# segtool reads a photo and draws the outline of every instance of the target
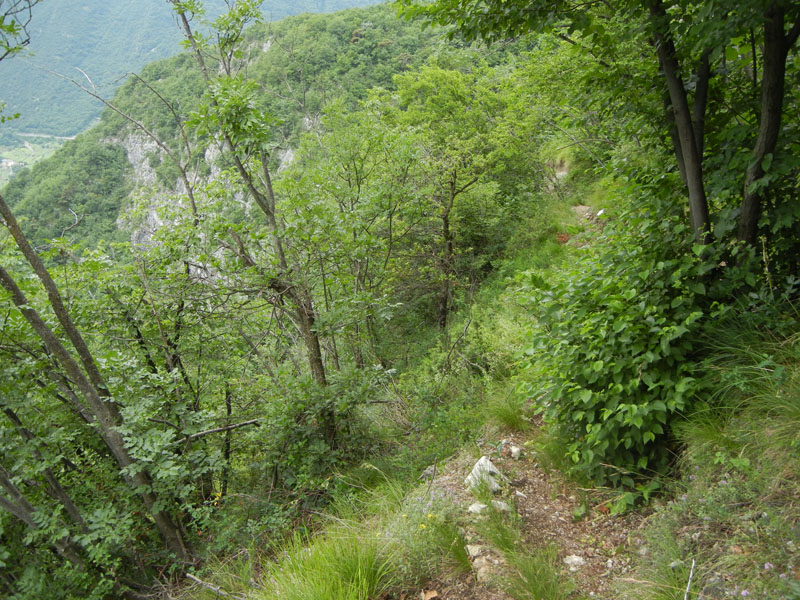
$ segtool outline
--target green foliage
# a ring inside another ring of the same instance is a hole
[[[546,281],[534,271],[530,272],[528,300],[541,320],[526,351],[545,370],[550,394],[541,408],[547,419],[556,424],[568,442],[567,449],[575,473],[597,482],[608,480],[634,487],[633,475],[664,471],[668,463],[669,425],[673,418],[689,407],[699,388],[692,361],[697,352],[693,338],[705,313],[703,278],[710,268],[709,263],[687,252],[681,216],[670,212],[669,202],[658,198],[659,178],[654,173],[651,185],[640,188],[638,204],[619,217],[624,226],[606,228],[603,238],[591,249],[587,249],[575,266]]]
[[[119,208],[130,190],[129,180],[130,166],[122,148],[109,144],[101,144],[94,136],[67,142],[51,160],[40,162],[33,169],[20,172],[4,190],[4,196],[20,218],[28,218],[27,230],[33,243],[38,246],[44,245],[46,241],[62,237],[79,241],[82,247],[94,247],[102,240],[110,242],[123,240],[123,235],[115,225]]]
[[[800,467],[797,450],[800,421],[796,316],[792,307],[783,306],[785,322],[779,333],[764,326],[753,312],[744,312],[718,324],[713,335],[704,340],[710,355],[703,365],[708,383],[716,393],[675,426],[677,437],[685,448],[680,463],[681,479],[672,486],[672,500],[657,512],[647,530],[648,557],[640,559],[636,579],[650,584],[628,584],[623,591],[626,598],[683,598],[693,559],[696,563],[690,597],[735,595],[739,596],[791,598],[797,595],[797,585],[788,569],[795,566],[793,555],[798,543],[798,474]]]

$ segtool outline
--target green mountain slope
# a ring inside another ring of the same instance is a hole
[[[7,103],[7,113],[20,113],[20,118],[4,126],[4,133],[14,132],[37,133],[58,136],[72,136],[84,130],[101,112],[103,106],[56,73],[88,85],[87,76],[103,95],[110,95],[130,72],[140,70],[145,64],[178,53],[181,36],[168,4],[162,0],[123,0],[111,3],[100,0],[83,0],[77,3],[64,0],[48,0],[36,6],[30,30],[31,42],[24,56],[0,63],[0,99]],[[371,3],[367,0],[304,0],[297,2],[272,0],[262,5],[266,20],[275,20],[303,12],[327,12]],[[223,0],[212,0],[206,3],[209,17],[219,14],[225,7]]]
[[[247,33],[250,50],[253,54],[249,68],[250,75],[262,85],[264,106],[277,120],[277,142],[284,152],[296,145],[300,131],[318,118],[324,104],[337,100],[352,104],[365,97],[367,90],[376,86],[391,87],[393,74],[422,64],[440,43],[436,30],[421,31],[418,25],[396,19],[391,7],[381,6],[323,15],[306,14],[254,27]],[[116,174],[112,175],[106,161],[75,161],[73,157],[105,152],[104,147],[120,151],[120,144],[129,134],[130,124],[116,112],[105,111],[99,124],[70,142],[51,157],[20,173],[6,188],[4,196],[26,222],[29,234],[38,244],[66,233],[71,241],[90,247],[100,239],[122,239],[115,225],[121,202],[130,189],[130,179],[125,177],[126,161],[118,162]],[[142,80],[129,79],[120,89],[112,101],[122,111],[141,121],[170,145],[177,145],[178,132],[174,116],[150,88],[171,101],[179,116],[185,120],[196,106],[203,92],[202,80],[194,62],[187,54],[150,63],[141,71]],[[144,162],[154,169],[158,184],[163,188],[173,188],[177,176],[169,163],[151,154]],[[114,182],[101,199],[85,186],[60,186],[53,183],[60,180],[80,181],[87,178]]]

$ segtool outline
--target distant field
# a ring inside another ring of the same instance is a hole
[[[10,140],[11,144],[0,144],[0,186],[5,185],[15,173],[27,166],[31,166],[37,162],[48,157],[56,151],[64,141],[71,138],[45,135],[41,134],[17,134],[16,141]]]

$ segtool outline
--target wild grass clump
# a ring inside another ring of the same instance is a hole
[[[741,317],[716,329],[710,347],[710,357],[704,364],[707,387],[714,390],[674,432],[684,447],[680,466],[682,477],[675,485],[674,499],[659,511],[646,537],[650,553],[640,566],[637,582],[626,589],[626,598],[683,599],[689,586],[688,598],[757,597],[784,599],[800,597],[800,586],[797,576],[800,571],[800,370],[800,337],[796,327],[780,336]],[[696,563],[690,586],[689,577],[693,559]]]
[[[517,552],[506,555],[507,564],[513,569],[513,574],[504,582],[504,590],[514,598],[518,600],[565,600],[571,597],[576,586],[562,573],[558,559],[557,549],[553,544],[527,552]]]
[[[454,505],[438,491],[425,488],[406,496],[401,485],[387,479],[384,485],[365,496],[337,503],[329,514],[329,526],[313,537],[297,535],[283,547],[265,569],[257,584],[260,589],[251,596],[260,600],[369,600],[413,589],[437,573],[470,568],[463,535],[458,527]]]
[[[394,584],[393,551],[379,538],[366,538],[342,527],[312,541],[298,535],[283,551],[283,559],[277,562],[265,577],[272,582],[265,591],[256,597],[265,599],[278,598],[285,600],[368,600],[380,596]]]
[[[565,600],[571,596],[575,589],[575,585],[563,572],[559,563],[557,547],[551,544],[546,546],[533,548],[525,544],[520,530],[521,518],[514,512],[505,512],[492,506],[490,496],[480,493],[482,501],[488,502],[489,507],[485,516],[475,526],[481,538],[487,540],[504,558],[506,565],[506,571],[496,579],[497,584],[506,592],[517,600]]]
[[[532,427],[528,413],[528,401],[524,396],[511,392],[509,393],[493,395],[488,402],[486,408],[486,414],[489,421],[502,428],[515,432],[520,432],[528,430]]]

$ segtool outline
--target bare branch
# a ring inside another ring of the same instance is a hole
[[[256,425],[260,424],[259,418],[231,425],[198,432],[185,437],[174,442],[170,445],[176,445],[196,439],[210,434],[222,432],[246,426],[251,425]]]

